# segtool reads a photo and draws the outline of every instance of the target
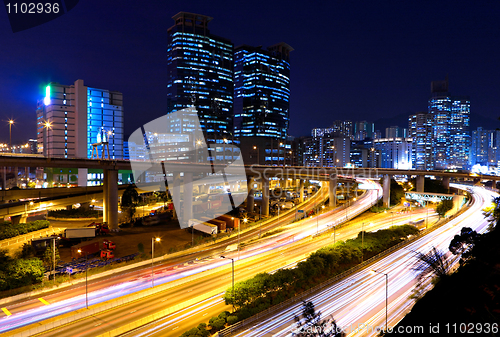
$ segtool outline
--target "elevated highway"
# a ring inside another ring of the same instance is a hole
[[[500,180],[500,176],[478,175],[471,176],[468,172],[457,172],[407,170],[374,168],[363,168],[285,167],[252,165],[244,167],[247,178],[249,197],[248,206],[252,212],[253,198],[253,183],[258,180],[261,185],[263,193],[263,214],[267,216],[269,201],[269,179],[275,177],[285,179],[294,179],[298,182],[302,200],[303,183],[305,179],[315,179],[329,182],[330,205],[335,206],[336,185],[343,182],[349,183],[355,177],[369,178],[383,178],[383,201],[385,206],[389,206],[391,176],[417,176],[417,192],[424,192],[424,176],[442,177],[445,186],[449,186],[450,177],[463,179],[484,180]],[[72,159],[58,158],[7,156],[1,155],[0,160],[0,167],[44,167],[102,169],[104,174],[103,188],[104,221],[108,222],[111,229],[116,229],[118,225],[118,170],[131,170],[131,161],[123,160],[83,159],[76,158]],[[193,175],[211,172],[225,172],[226,175],[237,174],[241,173],[241,166],[221,164],[197,164],[182,162],[168,162],[168,170],[163,174],[173,174],[176,179],[180,179],[180,173],[192,173],[184,175],[182,184],[193,183]],[[185,202],[183,206],[185,211],[182,218],[186,221],[192,217],[192,198],[184,198]],[[152,168],[153,164],[149,162],[134,162],[144,171]],[[180,193],[174,193],[174,198],[178,198]],[[163,183],[158,183],[158,190],[160,190]],[[157,168],[162,167],[157,162]]]

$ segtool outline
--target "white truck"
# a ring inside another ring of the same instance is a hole
[[[194,229],[210,235],[215,234],[217,234],[218,230],[217,226],[212,224],[207,223],[196,219],[190,219],[188,222],[188,226],[194,228]]]
[[[86,238],[91,238],[95,237],[96,229],[95,225],[91,227],[70,228],[65,229],[64,233],[64,237],[67,239]]]

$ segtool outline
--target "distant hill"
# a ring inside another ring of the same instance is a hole
[[[375,125],[375,129],[381,131],[383,137],[385,137],[385,129],[392,126],[397,126],[401,127],[408,128],[408,118],[410,114],[400,114],[392,117],[381,118],[374,121]],[[497,119],[497,117],[488,117],[472,112],[471,111],[470,122],[470,129],[471,131],[475,130],[479,127],[483,127],[485,129],[493,129],[500,128],[500,120]]]

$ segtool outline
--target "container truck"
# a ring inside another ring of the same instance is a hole
[[[219,233],[218,232],[218,230],[217,226],[209,223],[206,223],[202,221],[195,219],[190,219],[188,222],[188,226],[193,228],[197,230],[210,235]]]
[[[79,259],[77,258],[88,256],[92,254],[96,253],[100,251],[100,245],[98,241],[93,241],[95,242],[85,242],[75,245],[71,247],[71,254],[72,258]]]
[[[96,228],[97,227],[94,226],[90,227],[70,228],[65,229],[64,234],[64,238],[68,239],[89,238],[94,238],[96,235]]]

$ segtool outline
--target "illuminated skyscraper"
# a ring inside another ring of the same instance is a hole
[[[413,148],[411,160],[413,168],[417,170],[429,170],[433,168],[432,161],[432,115],[425,112],[420,112],[409,116],[409,135],[412,139],[412,144]]]
[[[234,70],[235,90],[235,102],[234,109],[235,131],[237,137],[270,137],[280,140],[285,140],[287,136],[289,121],[290,71],[289,54],[293,49],[285,43],[280,43],[270,47],[265,50],[260,47],[241,46],[235,49],[235,66]]]
[[[79,79],[72,85],[63,85],[56,83],[51,83],[46,86],[45,98],[39,100],[37,106],[37,152],[48,157],[79,158],[90,158],[92,154],[92,144],[108,140],[110,159],[123,159],[123,95],[119,92],[93,88],[85,86],[83,80]]]
[[[224,139],[232,141],[234,137],[232,133],[233,101],[233,44],[229,40],[210,34],[208,23],[213,19],[207,16],[184,12],[180,12],[172,17],[176,23],[168,29],[167,62],[167,98],[168,112],[177,111],[194,105],[197,110],[201,128],[205,135],[207,142],[222,143]],[[175,132],[187,131],[192,126],[179,121],[179,130],[171,130]],[[215,155],[222,160],[222,153]]]
[[[469,98],[465,96],[457,97],[452,96],[448,91],[448,79],[441,81],[435,81],[431,83],[431,97],[428,102],[428,113],[432,115],[432,169],[463,169],[467,168],[469,160],[470,136],[469,131],[470,109],[470,102]]]
[[[470,154],[470,158],[469,163],[471,167],[478,165],[486,167],[498,167],[500,160],[500,130],[485,130],[481,127],[478,128],[472,132]]]

